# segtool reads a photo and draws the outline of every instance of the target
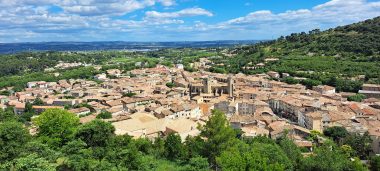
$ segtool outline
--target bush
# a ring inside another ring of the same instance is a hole
[[[366,96],[362,94],[357,94],[355,95],[350,96],[346,99],[349,101],[361,102],[362,100],[366,98]]]
[[[136,93],[132,93],[130,92],[128,93],[123,93],[123,97],[132,97],[136,95]]]
[[[101,113],[96,116],[96,118],[101,119],[108,119],[112,118],[112,114],[110,112],[106,111],[102,111]]]
[[[172,88],[176,85],[175,84],[171,82],[167,82],[169,83],[166,83],[166,86],[170,88]]]

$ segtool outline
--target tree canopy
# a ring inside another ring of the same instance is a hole
[[[50,143],[57,146],[60,146],[72,139],[79,124],[79,118],[74,114],[62,109],[47,109],[47,110],[39,115],[34,121],[34,122],[38,128],[38,136],[45,140],[48,143]]]

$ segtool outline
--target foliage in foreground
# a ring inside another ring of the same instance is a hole
[[[43,113],[34,120],[38,128],[38,134],[30,136],[26,128],[19,122],[17,117],[6,112],[0,111],[0,146],[0,170],[163,170],[200,171],[213,170],[217,168],[224,170],[328,170],[336,171],[345,170],[368,170],[357,160],[350,160],[351,156],[347,155],[345,148],[340,147],[332,141],[328,141],[321,146],[314,147],[314,154],[307,157],[302,157],[301,150],[289,138],[283,137],[275,141],[266,137],[245,138],[241,139],[237,137],[236,131],[231,128],[224,114],[219,111],[214,111],[209,121],[202,127],[200,136],[188,137],[183,143],[179,135],[171,133],[165,139],[157,138],[153,141],[146,139],[134,139],[126,135],[114,135],[115,128],[110,123],[99,120],[80,125],[76,116],[64,110],[52,109]],[[372,170],[378,169],[380,159],[371,157]],[[345,135],[338,132],[331,134],[338,136]]]

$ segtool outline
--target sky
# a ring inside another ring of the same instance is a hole
[[[166,41],[197,41],[220,40],[263,40],[274,39],[280,36],[296,32],[308,31],[317,28],[323,30],[380,16],[380,0],[0,0],[0,42],[6,43],[19,42],[73,41],[153,41],[157,42]]]

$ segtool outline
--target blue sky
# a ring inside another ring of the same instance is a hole
[[[375,17],[380,15],[380,0],[0,0],[0,42],[30,42],[53,41],[193,41],[216,40],[250,40],[272,39],[295,32],[308,31],[316,28],[325,29],[356,22]]]

